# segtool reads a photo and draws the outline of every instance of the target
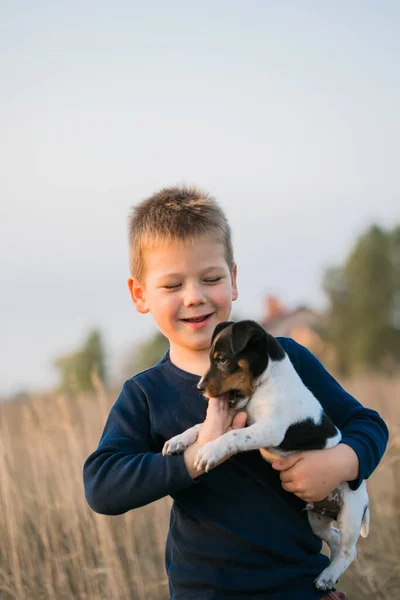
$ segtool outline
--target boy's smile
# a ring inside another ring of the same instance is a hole
[[[176,240],[162,242],[145,251],[145,272],[143,284],[132,278],[128,282],[133,302],[140,313],[151,312],[158,327],[170,342],[170,350],[171,360],[181,368],[195,372],[200,355],[208,356],[212,334],[216,325],[230,317],[232,301],[238,297],[236,285],[236,265],[231,272],[225,258],[224,248],[214,235],[206,235],[189,242],[183,242]]]
[[[202,315],[198,317],[194,317],[181,320],[184,322],[190,327],[197,329],[201,328],[207,325],[213,315],[213,313],[210,314]]]

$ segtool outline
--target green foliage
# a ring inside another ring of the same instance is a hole
[[[158,362],[169,348],[169,342],[162,333],[158,331],[149,339],[137,346],[134,352],[133,360],[130,362],[129,369],[129,377],[135,374],[151,367]]]
[[[104,385],[106,380],[105,353],[101,335],[98,330],[92,330],[88,335],[81,348],[75,352],[56,358],[55,365],[60,372],[61,378],[60,390],[64,392],[86,392],[94,390],[94,377],[97,377]]]
[[[392,281],[392,268],[389,250],[389,236],[382,230],[374,225],[366,234],[361,237],[346,264],[346,274],[349,287],[349,309],[352,325],[356,333],[352,338],[351,346],[355,362],[370,368],[381,368],[386,353],[386,349],[390,350],[390,338],[391,334],[390,315],[393,294]]]
[[[326,271],[323,287],[330,301],[329,320],[325,338],[335,349],[337,369],[343,376],[360,369],[379,370],[400,361],[399,327],[400,323],[400,227],[396,227],[393,231],[386,231],[374,224],[356,242],[348,258],[342,267],[331,268]]]
[[[349,310],[348,296],[349,292],[346,278],[346,274],[343,267],[331,267],[326,270],[323,282],[323,288],[330,301],[329,319],[324,325],[320,333],[323,340],[335,348],[336,360],[336,370],[343,375],[348,375],[349,371],[351,351],[349,343],[351,336],[351,320]]]

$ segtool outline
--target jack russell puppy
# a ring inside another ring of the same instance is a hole
[[[208,398],[226,395],[231,408],[247,411],[248,416],[247,427],[229,432],[201,447],[196,456],[194,465],[200,470],[210,471],[223,459],[233,454],[249,450],[260,450],[264,459],[272,462],[297,451],[332,448],[340,443],[341,434],[310,390],[304,385],[284,350],[277,340],[254,321],[219,323],[213,334],[209,368],[197,386]],[[330,564],[314,581],[317,589],[324,591],[331,589],[342,574],[356,557],[356,544],[360,534],[366,538],[369,528],[369,502],[365,482],[354,492],[346,482],[336,488],[325,501],[306,504],[309,523],[314,533],[329,545],[331,558]],[[164,444],[163,455],[180,453],[196,441],[201,423],[172,438]],[[337,521],[338,529],[332,526],[333,521]]]

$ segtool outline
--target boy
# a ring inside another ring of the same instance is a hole
[[[158,327],[170,342],[169,352],[153,367],[127,381],[110,413],[98,448],[87,460],[83,469],[87,502],[97,512],[115,516],[168,495],[174,499],[166,550],[166,564],[172,600],[232,599],[315,600],[324,596],[313,587],[313,580],[327,565],[328,559],[320,553],[322,542],[311,532],[303,502],[324,499],[341,481],[349,481],[354,489],[375,469],[387,445],[387,428],[377,413],[363,407],[340,387],[311,353],[291,339],[279,338],[301,378],[316,396],[343,435],[342,444],[329,450],[303,452],[290,456],[271,468],[256,451],[236,455],[208,473],[199,473],[192,465],[198,447],[219,436],[230,428],[245,427],[246,414],[232,414],[222,399],[211,399],[208,405],[196,386],[208,366],[212,332],[217,324],[229,319],[232,303],[238,296],[230,229],[224,214],[212,197],[196,188],[176,187],[161,190],[137,206],[131,216],[129,234],[131,275],[128,284],[133,303],[140,313],[151,313]],[[198,440],[181,455],[162,456],[161,451],[166,440],[204,420]]]

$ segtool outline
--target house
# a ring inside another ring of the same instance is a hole
[[[291,310],[287,310],[277,297],[271,296],[267,296],[265,304],[265,311],[263,316],[259,322],[272,336],[278,336],[289,337],[306,347],[323,361],[329,361],[331,352],[323,340],[318,332],[318,326],[322,326],[325,318],[324,315],[306,306],[300,306]]]

